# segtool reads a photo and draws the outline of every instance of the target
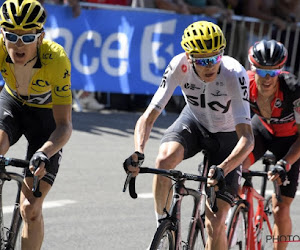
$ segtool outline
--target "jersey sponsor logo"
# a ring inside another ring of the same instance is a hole
[[[43,59],[53,59],[52,54],[50,53],[44,53],[42,56]]]
[[[71,95],[70,86],[68,83],[67,85],[61,86],[55,86],[54,88],[54,92],[56,96],[63,97],[69,97]]]
[[[249,97],[248,88],[246,84],[246,80],[245,77],[239,77],[239,81],[242,91],[243,96],[243,100],[248,101]]]
[[[48,104],[52,102],[51,91],[48,92],[42,95],[30,95],[29,99],[26,101],[29,103],[37,104],[41,105],[44,104]]]
[[[166,69],[162,78],[162,79],[161,83],[159,87],[164,88],[165,88],[166,84],[167,75],[171,72],[172,68],[170,65],[171,64],[169,64]]]
[[[192,133],[190,129],[186,124],[182,124],[182,128],[183,130],[187,130],[190,134]]]
[[[216,96],[227,96],[227,94],[222,94],[220,90],[216,90],[216,93],[211,93],[211,95]]]
[[[270,120],[270,123],[277,124],[279,124],[291,122],[295,120],[294,113],[292,113],[287,116],[279,118],[274,118],[273,116]]]
[[[217,101],[213,101],[206,104],[211,108],[209,109],[211,109],[215,111],[219,111],[223,113],[227,113],[230,107],[231,101],[230,99],[225,105],[224,105]],[[202,94],[201,93],[200,98],[194,96],[188,95],[186,95],[187,99],[187,101],[191,104],[195,106],[199,106],[203,108],[206,108],[205,95],[206,94]]]
[[[36,81],[32,83],[32,86],[45,87],[50,86],[50,84],[45,80],[41,80],[40,79],[36,80]]]
[[[276,98],[274,105],[274,107],[279,108],[282,106],[282,103],[280,99],[278,98]]]
[[[1,69],[1,73],[6,76],[8,75],[7,72],[8,71],[4,68],[5,69]]]
[[[295,108],[298,107],[300,108],[300,98],[298,99],[293,102],[293,104]]]
[[[70,75],[70,74],[68,70],[66,69],[63,77],[64,79],[71,76]]]
[[[36,80],[36,81],[32,83],[31,88],[33,91],[38,92],[43,92],[46,90],[43,88],[50,86],[50,85],[47,81],[43,80],[39,80],[40,79]]]
[[[184,88],[193,90],[198,89],[200,89],[200,87],[198,87],[194,84],[186,83],[184,84]]]
[[[185,74],[187,71],[187,65],[183,64],[181,67],[182,70]]]
[[[218,82],[217,80],[216,85],[219,86],[224,86],[224,83],[222,82]]]

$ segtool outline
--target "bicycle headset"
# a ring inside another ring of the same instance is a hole
[[[205,21],[197,21],[188,26],[184,31],[182,38],[181,45],[184,50],[188,53],[202,53],[200,54],[218,52],[225,49],[226,45],[226,40],[224,35],[222,31],[219,26],[211,22]]]

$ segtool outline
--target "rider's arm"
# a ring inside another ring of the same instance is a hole
[[[154,123],[160,114],[161,112],[155,109],[153,105],[149,105],[145,112],[143,114],[138,120],[136,124],[135,129],[134,136],[135,150],[141,153],[145,153],[144,152],[145,145],[148,140]]]
[[[251,125],[242,123],[236,125],[236,132],[238,136],[239,140],[229,156],[217,167],[219,167],[223,169],[225,175],[226,175],[234,169],[243,162],[243,161],[253,149],[254,147],[254,138]]]
[[[48,157],[49,158],[59,151],[67,142],[71,136],[72,130],[71,112],[72,110],[71,105],[53,105],[53,115],[55,120],[56,126],[55,130],[52,133],[49,138],[38,151],[41,151],[45,153]]]

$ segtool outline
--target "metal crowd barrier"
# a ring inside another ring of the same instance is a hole
[[[287,26],[285,30],[281,30],[277,28],[274,24],[255,18],[243,16],[237,16],[235,14],[230,22],[223,20],[220,24],[225,35],[228,43],[227,51],[226,51],[228,55],[232,56],[238,60],[244,65],[246,69],[249,69],[249,63],[247,58],[248,50],[255,42],[264,39],[274,39],[283,43],[288,50],[288,54],[289,54],[285,69],[293,73],[299,77],[300,75],[300,68],[299,59],[297,56],[300,52],[299,35],[300,23],[291,24]]]

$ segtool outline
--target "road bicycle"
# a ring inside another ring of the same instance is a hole
[[[140,167],[140,173],[148,173],[161,175],[173,179],[173,190],[172,203],[169,212],[165,206],[164,211],[166,213],[166,217],[160,220],[160,224],[154,236],[149,249],[152,250],[162,249],[175,250],[183,249],[188,250],[200,250],[205,248],[206,240],[206,235],[204,223],[205,213],[206,195],[205,190],[207,178],[206,178],[208,170],[208,158],[206,153],[204,153],[203,163],[199,165],[199,175],[184,173],[178,170],[164,170],[144,167]],[[188,228],[187,238],[183,241],[181,232],[182,230],[181,224],[182,206],[181,207],[183,198],[188,196],[193,197],[193,207]],[[129,172],[124,185],[123,191],[124,193],[129,182],[129,192],[132,198],[137,198],[134,185],[135,181],[135,177],[131,179],[131,175]],[[217,207],[214,190],[214,186],[209,189],[211,193],[210,204],[211,209],[215,212],[217,211]],[[185,181],[189,180],[196,181],[200,183],[199,184],[197,189],[190,188],[185,186]]]
[[[272,236],[273,217],[272,208],[272,197],[264,198],[268,179],[267,174],[270,168],[270,166],[275,164],[275,158],[273,154],[266,154],[261,158],[264,165],[264,171],[253,171],[243,172],[242,176],[245,180],[242,187],[242,194],[228,214],[226,222],[227,227],[226,231],[228,242],[228,249],[243,249],[250,250],[273,249],[273,245],[271,240]],[[260,193],[257,192],[253,186],[252,179],[254,176],[262,177],[262,181]],[[280,189],[277,182],[273,182],[274,186],[274,190],[277,200],[281,202]]]
[[[21,168],[29,168],[29,161],[15,158],[8,158],[0,155],[0,250],[11,250],[15,249],[17,250],[21,249],[21,235],[20,230],[22,223],[22,218],[20,214],[20,193],[24,177],[24,176],[16,172],[7,171],[6,167],[11,166]],[[3,219],[3,199],[2,201],[4,183],[8,181],[12,181],[16,182],[17,186],[17,192],[14,206],[9,228],[4,226]],[[39,182],[36,176],[34,179],[33,193],[36,197],[40,197],[41,193],[39,190]]]

